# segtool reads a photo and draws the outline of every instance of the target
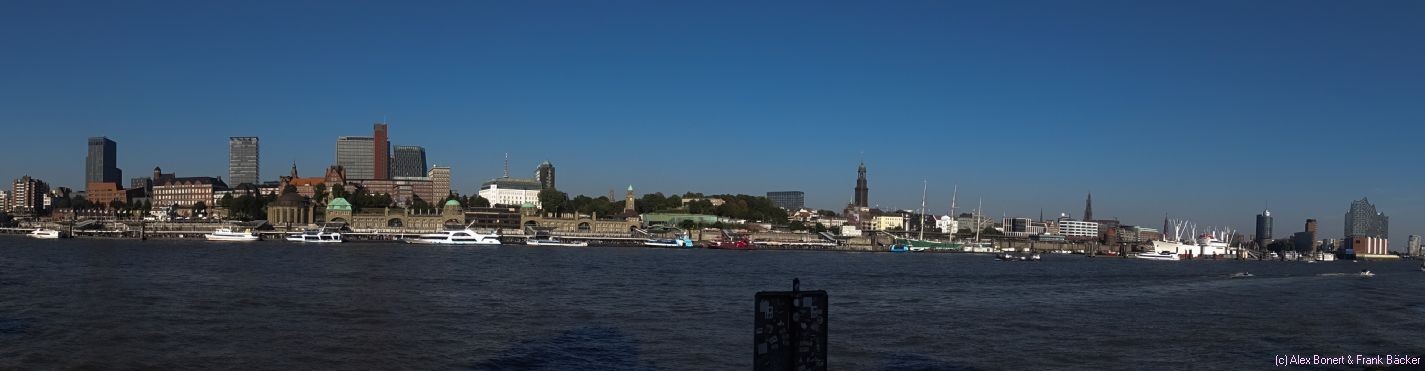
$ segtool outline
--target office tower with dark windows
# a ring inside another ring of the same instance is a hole
[[[122,177],[121,170],[116,167],[116,143],[106,137],[90,137],[88,141],[88,150],[86,158],[86,183],[120,183]]]
[[[535,172],[535,180],[540,183],[542,189],[548,189],[552,190],[555,189],[555,168],[547,159],[538,166]]]
[[[259,139],[255,137],[229,137],[229,161],[228,182],[234,185],[246,184],[258,184],[260,180],[259,169]]]
[[[375,179],[374,162],[374,140],[370,137],[344,136],[338,138],[336,144],[336,165],[344,167],[348,179]]]
[[[391,176],[394,178],[419,178],[427,176],[427,167],[426,156],[424,148],[419,146],[395,146],[393,159]]]
[[[391,168],[390,163],[391,155],[387,123],[373,123],[373,146],[371,154],[373,173],[373,179],[390,179],[390,172]]]
[[[776,206],[791,211],[795,211],[803,209],[805,205],[804,199],[806,195],[801,191],[775,191],[766,193],[766,197]]]
[[[1267,246],[1272,240],[1272,233],[1273,221],[1269,210],[1264,210],[1263,213],[1257,215],[1256,218],[1255,240],[1259,246]]]

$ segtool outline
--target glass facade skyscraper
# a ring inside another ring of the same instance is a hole
[[[1388,239],[1388,229],[1389,217],[1376,210],[1373,204],[1369,203],[1368,199],[1364,198],[1352,202],[1349,210],[1345,215],[1345,237],[1362,236],[1384,239]]]
[[[776,206],[791,211],[795,211],[804,208],[804,192],[800,191],[779,191],[777,192],[768,192],[765,196]]]
[[[106,137],[90,137],[88,141],[88,153],[86,159],[86,183],[110,183],[121,184],[122,172],[116,167],[116,143]]]
[[[394,160],[392,164],[392,177],[418,178],[427,176],[427,165],[425,151],[423,147],[419,146],[394,146]]]
[[[255,137],[230,137],[229,146],[229,163],[228,182],[234,186],[245,183],[252,184],[258,184],[260,179],[259,170],[259,139]]]
[[[375,163],[373,154],[374,148],[374,138],[368,137],[341,136],[336,141],[336,164],[343,167],[348,179],[375,179]]]

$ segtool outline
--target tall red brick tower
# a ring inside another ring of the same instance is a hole
[[[390,151],[389,144],[387,123],[374,123],[374,141],[373,145],[374,151],[373,155],[374,157],[374,179],[390,179],[389,172]]]

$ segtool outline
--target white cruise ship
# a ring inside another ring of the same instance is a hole
[[[230,242],[245,241],[256,241],[260,240],[260,237],[249,230],[242,232],[236,232],[228,228],[219,228],[212,233],[203,235],[207,241],[226,241]]]
[[[482,234],[466,228],[462,230],[446,231],[440,233],[426,234],[422,234],[415,238],[405,239],[405,242],[412,244],[433,244],[456,245],[497,245],[501,244],[498,234]]]

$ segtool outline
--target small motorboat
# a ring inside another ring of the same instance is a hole
[[[1359,276],[1363,278],[1367,278],[1375,276],[1375,274],[1369,270],[1367,269],[1363,269],[1359,274]]]
[[[686,248],[694,247],[694,242],[688,235],[679,235],[675,238],[671,239],[649,239],[644,241],[644,246],[649,247],[663,247]]]
[[[1254,275],[1249,272],[1239,272],[1231,275],[1229,276],[1232,278],[1243,278],[1254,277]]]
[[[553,246],[576,247],[587,247],[589,242],[579,241],[566,241],[550,236],[552,237],[532,238],[527,240],[525,245],[534,246]]]
[[[1043,258],[1038,253],[1030,254],[1019,254],[1019,255],[1008,253],[1002,253],[997,255],[996,254],[996,259],[1002,261],[1039,261]]]
[[[1180,256],[1170,251],[1163,251],[1156,253],[1150,253],[1146,252],[1137,254],[1135,257],[1139,259],[1155,260],[1170,261],[1177,261],[1182,260]]]
[[[31,237],[39,239],[56,239],[60,238],[64,236],[64,234],[57,230],[42,228],[38,228],[27,235]]]
[[[910,251],[908,245],[899,244],[895,244],[890,246],[890,252],[895,253],[901,253]]]

